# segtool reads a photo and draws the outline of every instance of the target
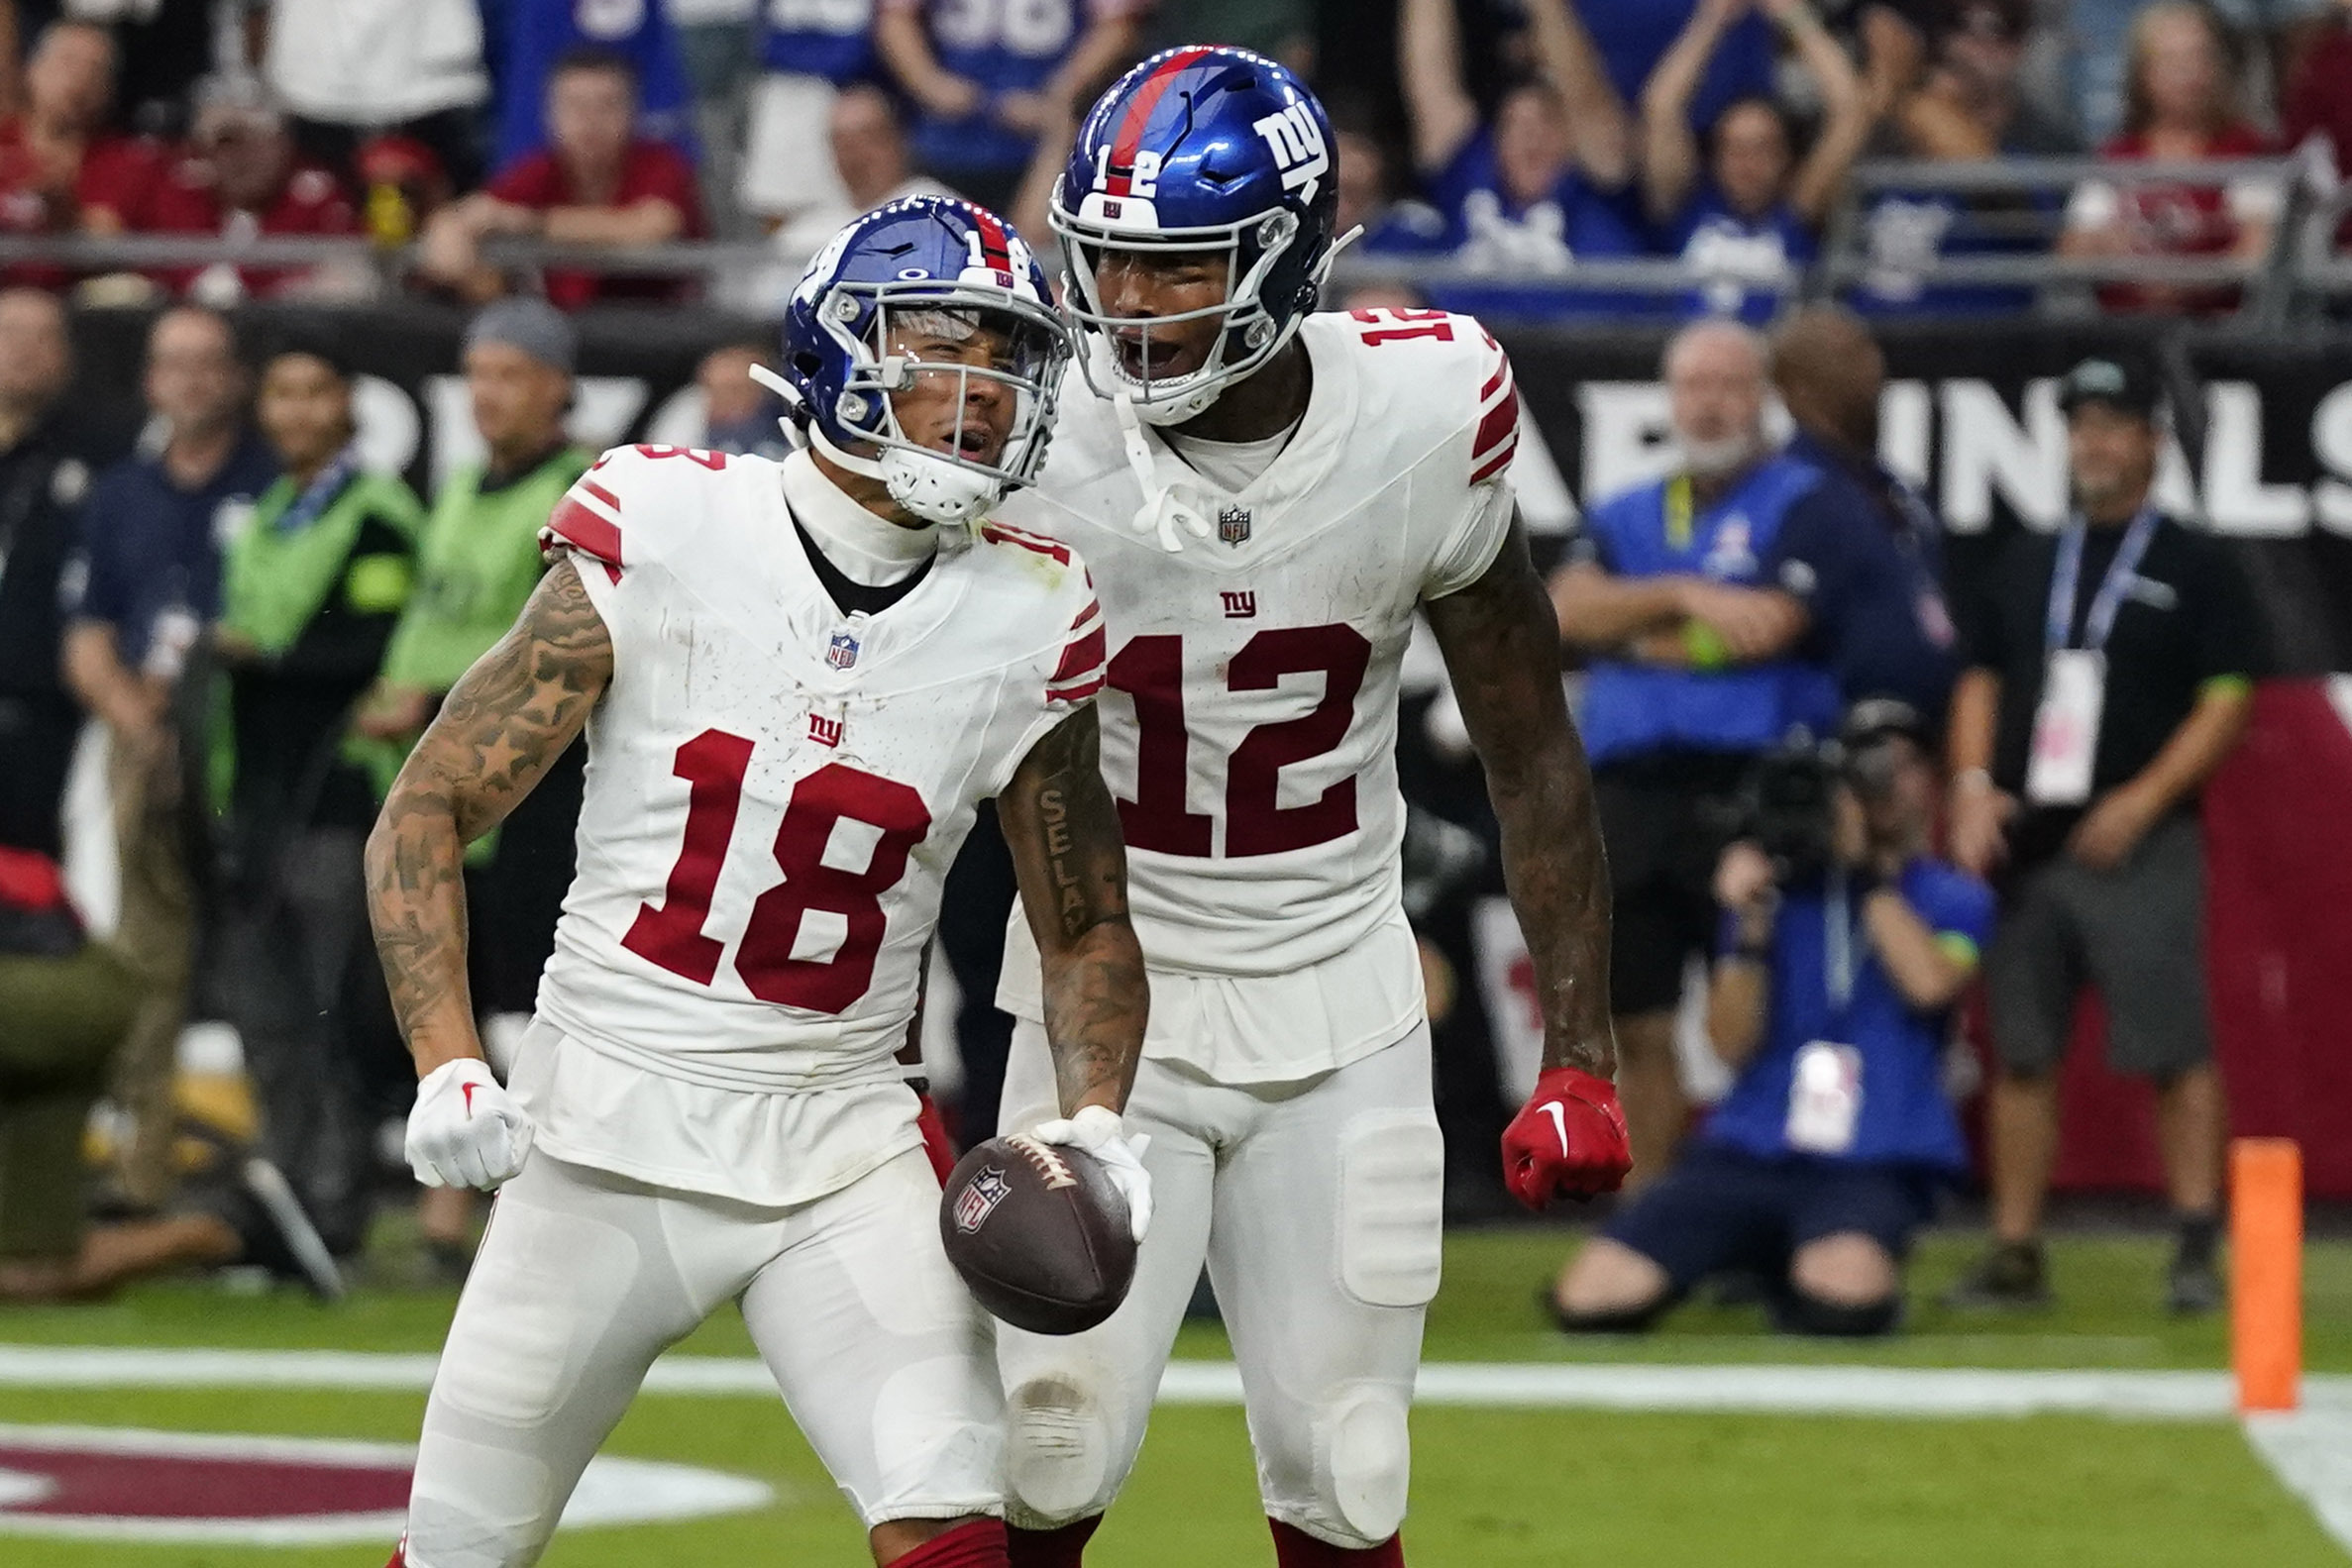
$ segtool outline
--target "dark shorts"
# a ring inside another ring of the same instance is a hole
[[[1680,1002],[1687,960],[1712,953],[1719,919],[1712,891],[1715,869],[1735,824],[1736,795],[1752,764],[1749,758],[1684,752],[1604,765],[1595,775],[1596,804],[1609,865],[1613,896],[1611,1005],[1621,1016],[1673,1010]]]
[[[2107,1060],[2117,1071],[2165,1080],[2209,1062],[2213,1054],[2203,971],[2203,867],[2200,829],[2192,816],[2182,813],[2154,827],[2123,867],[2101,874],[2064,857],[2026,873],[2012,889],[1985,966],[1988,1017],[1995,1050],[2005,1066],[2023,1076],[2052,1071],[2063,1058],[2082,988],[2096,984],[2109,1018]]]
[[[1816,1240],[1845,1232],[1868,1235],[1898,1261],[1907,1256],[1915,1232],[1932,1216],[1936,1179],[1922,1168],[1857,1164],[1801,1157],[1766,1159],[1735,1149],[1699,1143],[1609,1220],[1602,1233],[1657,1263],[1669,1275],[1671,1293],[1678,1297],[1710,1274],[1741,1268],[1782,1278],[1795,1251]]]

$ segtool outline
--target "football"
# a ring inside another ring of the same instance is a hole
[[[951,1174],[941,1195],[940,1225],[946,1254],[982,1307],[1008,1323],[1030,1332],[1058,1335],[1085,1331],[1109,1317],[1123,1301],[1132,1280],[1137,1253],[1125,1201],[1094,1156],[1079,1148],[1045,1144],[1023,1133],[990,1139],[967,1152]]]

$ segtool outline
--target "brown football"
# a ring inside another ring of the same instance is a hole
[[[967,1152],[951,1174],[942,1193],[940,1227],[946,1254],[981,1306],[1006,1322],[1030,1332],[1058,1335],[1080,1332],[1107,1319],[1123,1300],[1133,1277],[1137,1252],[1125,1200],[1096,1158],[1080,1148],[1043,1144],[1023,1133],[990,1139]]]

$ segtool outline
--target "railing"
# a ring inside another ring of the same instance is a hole
[[[1465,264],[1454,258],[1393,258],[1344,253],[1335,274],[1338,292],[1370,283],[1421,289],[1468,286],[1558,291],[1658,301],[1719,287],[1813,298],[1845,296],[1895,270],[1921,289],[2018,289],[2043,313],[2085,313],[2097,287],[2121,284],[2241,292],[2240,319],[2264,326],[2352,293],[2352,258],[2336,253],[2336,228],[2352,214],[2352,186],[2319,192],[2310,160],[2291,158],[2121,162],[2075,158],[2005,158],[1978,162],[1871,160],[1858,166],[1832,218],[1817,263],[1779,278],[1657,258],[1578,259],[1562,269],[1510,271]],[[2257,181],[2279,192],[2281,216],[2263,257],[2058,256],[2067,197],[2089,180],[2115,187],[2184,186],[2205,189]],[[358,295],[390,293],[418,271],[417,247],[380,248],[359,239],[144,236],[85,238],[0,236],[0,266],[37,262],[82,276],[216,266],[335,269]],[[572,269],[606,274],[673,276],[722,285],[801,265],[807,259],[760,242],[679,242],[647,247],[594,247],[500,237],[482,244],[483,259],[503,267]],[[1929,252],[1890,259],[1869,233],[1870,214],[1879,203],[1903,197],[1957,201],[1952,222],[1995,251]]]

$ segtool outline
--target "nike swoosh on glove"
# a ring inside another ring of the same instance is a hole
[[[486,1063],[477,1058],[461,1058],[444,1064],[422,1079],[407,1122],[404,1152],[417,1181],[428,1187],[496,1188],[520,1172],[530,1149],[536,1128],[528,1114],[496,1081]]]
[[[1046,1144],[1079,1147],[1097,1158],[1127,1202],[1132,1239],[1138,1243],[1144,1239],[1152,1213],[1151,1181],[1140,1157],[1150,1142],[1148,1135],[1126,1136],[1121,1115],[1102,1105],[1087,1105],[1071,1117],[1044,1122],[1032,1129],[1031,1136]]]
[[[1502,1141],[1505,1183],[1522,1203],[1539,1211],[1560,1197],[1583,1199],[1618,1190],[1632,1166],[1627,1126],[1614,1085],[1570,1066],[1543,1072],[1533,1097],[1506,1129]]]

